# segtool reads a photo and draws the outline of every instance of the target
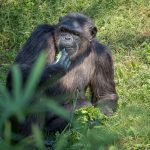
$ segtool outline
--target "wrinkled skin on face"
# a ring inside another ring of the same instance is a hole
[[[60,29],[59,39],[58,43],[59,41],[58,48],[59,46],[59,50],[61,50],[65,48],[66,52],[70,55],[68,56],[72,56],[74,55],[78,52],[80,44],[80,38],[78,34],[76,33],[70,32],[66,30],[68,29],[63,28],[62,26]]]
[[[79,48],[81,52],[81,46],[85,44],[83,43],[87,43],[84,45],[88,45],[93,38],[95,37],[97,30],[94,26],[91,20],[88,20],[88,26],[87,23],[87,19],[90,19],[85,16],[80,15],[80,18],[78,15],[70,14],[60,19],[57,30],[57,36],[56,34],[57,40],[56,39],[57,43],[58,50],[61,50],[65,48],[66,51],[69,55],[71,59],[77,55],[75,54],[79,54]],[[84,48],[85,50],[85,47]]]

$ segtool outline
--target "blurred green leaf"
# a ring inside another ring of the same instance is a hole
[[[42,133],[39,128],[38,126],[34,125],[32,127],[33,136],[35,140],[36,146],[37,144],[38,149],[43,150],[45,150],[44,142],[42,141],[44,141],[43,138]]]
[[[46,59],[46,55],[45,53],[41,53],[39,56],[39,57],[36,62],[34,66],[33,67],[33,68],[28,78],[27,82],[25,86],[24,92],[23,99],[22,101],[26,101],[30,98],[31,98],[34,93],[34,91],[40,78],[42,72],[45,64]]]
[[[68,120],[70,117],[70,115],[68,111],[56,102],[53,100],[48,99],[45,103],[45,106],[51,111],[64,118]]]
[[[5,125],[4,138],[9,144],[11,141],[11,126],[10,122],[6,122]]]
[[[22,92],[22,77],[21,72],[18,65],[14,65],[12,68],[12,73],[13,83],[12,87],[13,85],[12,90],[12,92],[14,97],[12,98],[16,101],[18,102],[16,103],[20,103],[21,102],[20,98],[21,98],[23,93]]]

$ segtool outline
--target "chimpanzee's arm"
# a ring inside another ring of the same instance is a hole
[[[55,26],[53,25],[49,25],[43,24],[45,25],[40,25],[33,31],[21,50],[18,54],[16,58],[14,63],[19,65],[20,68],[22,73],[23,82],[27,82],[26,81],[32,69],[33,64],[34,64],[42,50],[47,52],[49,56],[47,60],[47,63],[44,69],[39,82],[40,86],[41,86],[49,81],[50,83],[53,82],[57,81],[63,74],[64,71],[67,70],[70,64],[70,60],[68,55],[66,52],[62,53],[62,55],[58,62],[54,62],[54,59],[56,51],[54,41],[54,36]],[[8,74],[6,84],[9,90],[11,90],[12,86],[12,75],[11,70]]]
[[[55,82],[62,77],[69,67],[71,62],[70,61],[69,57],[67,53],[63,53],[61,59],[60,57],[59,61],[53,63],[48,65],[44,68],[39,81],[39,85],[42,86],[48,86],[43,88],[46,88],[51,84]],[[32,67],[26,64],[21,64],[19,65],[21,70],[23,83],[24,84],[29,76],[30,72],[31,74]],[[8,74],[7,79],[7,83],[6,83],[9,90],[10,92],[12,88],[12,74],[11,70]]]
[[[95,42],[95,71],[94,76],[91,82],[92,95],[92,99],[93,105],[100,107],[101,110],[105,115],[110,116],[113,114],[117,107],[117,102],[118,98],[115,87],[114,78],[114,73],[113,62],[111,54],[111,52],[106,46],[102,45],[97,42]]]

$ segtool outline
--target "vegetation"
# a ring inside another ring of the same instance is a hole
[[[76,111],[74,117],[75,123],[71,122],[74,126],[61,134],[55,134],[56,143],[53,147],[47,149],[65,150],[63,149],[74,150],[99,150],[104,149],[115,150],[119,149],[138,150],[146,150],[150,149],[150,132],[149,128],[150,124],[150,59],[150,0],[96,0],[92,1],[84,0],[58,0],[54,1],[40,0],[37,1],[33,0],[0,0],[0,85],[0,129],[2,129],[2,125],[5,124],[5,129],[3,134],[4,140],[0,139],[0,150],[15,149],[26,149],[25,143],[27,141],[23,141],[17,145],[14,146],[10,144],[11,128],[7,118],[14,113],[21,121],[29,111],[37,111],[38,106],[42,107],[40,112],[46,106],[50,109],[54,110],[65,117],[67,113],[54,102],[45,100],[43,105],[36,103],[27,110],[24,104],[27,104],[26,97],[30,97],[36,85],[36,80],[28,83],[27,88],[20,92],[20,86],[18,78],[20,79],[17,67],[14,67],[14,97],[15,103],[12,102],[5,88],[4,89],[6,75],[9,67],[12,63],[18,50],[29,36],[34,27],[42,23],[47,23],[51,24],[56,23],[59,17],[64,15],[69,12],[81,12],[91,17],[98,28],[98,38],[101,42],[110,46],[113,51],[115,66],[115,79],[117,86],[117,90],[120,97],[119,102],[119,108],[115,116],[108,118],[102,115],[97,109],[92,108],[83,108]],[[35,126],[33,126],[33,138],[37,149],[46,149],[43,144],[40,130]],[[29,82],[34,75],[34,79],[38,78],[40,72],[38,68],[42,67],[44,60],[42,55],[29,80]],[[21,96],[22,102],[18,101]],[[32,140],[27,139],[28,142]],[[29,88],[32,90],[27,90]]]

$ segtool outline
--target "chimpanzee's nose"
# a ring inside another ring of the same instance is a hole
[[[65,37],[65,40],[70,40],[72,38],[68,37]]]
[[[65,40],[69,41],[73,40],[72,39],[71,35],[66,35],[65,38]]]

